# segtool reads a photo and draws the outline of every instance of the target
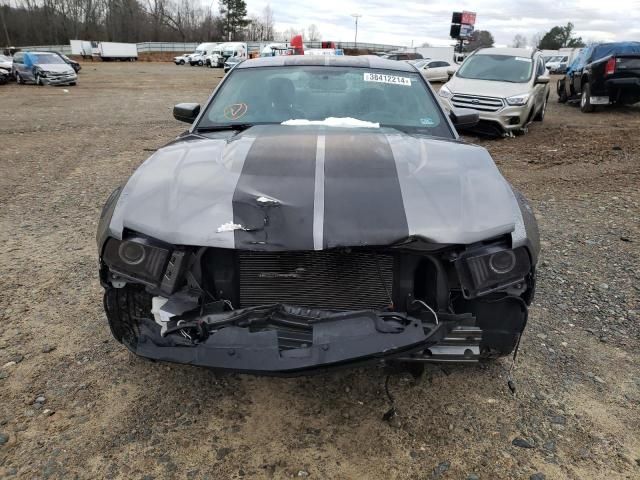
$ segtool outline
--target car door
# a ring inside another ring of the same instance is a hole
[[[448,71],[450,67],[449,63],[445,61],[438,61],[437,64],[438,64],[433,70],[434,80],[440,81],[444,81],[448,80]]]
[[[22,71],[24,68],[24,54],[20,52],[16,52],[18,53],[15,53],[13,58],[12,69],[14,77],[18,74],[23,78],[23,74]]]
[[[546,89],[548,84],[536,83],[536,78],[550,75],[545,66],[545,63],[542,57],[538,57],[538,58],[535,64],[535,72],[533,78],[534,83],[533,86],[534,91],[535,99],[534,111],[539,111],[544,101],[546,94]]]
[[[432,61],[425,64],[422,68],[422,72],[426,79],[432,81],[437,79],[438,71],[437,73],[439,63],[441,63],[437,61]]]

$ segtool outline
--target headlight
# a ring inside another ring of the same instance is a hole
[[[454,95],[453,94],[446,85],[443,85],[440,89],[438,93],[439,96],[449,99],[450,98]]]
[[[102,257],[104,262],[113,272],[147,283],[157,285],[160,281],[166,266],[170,251],[162,246],[154,244],[148,239],[140,237],[132,237],[121,241],[113,238],[108,239],[105,246]]]
[[[512,106],[518,106],[525,105],[529,99],[530,95],[527,93],[506,98],[507,103]]]
[[[520,247],[512,250],[499,247],[491,247],[461,256],[455,263],[456,268],[465,298],[471,298],[505,288],[523,280],[531,269],[531,263],[529,255],[525,247]]]

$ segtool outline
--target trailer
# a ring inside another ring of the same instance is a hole
[[[101,42],[92,42],[92,52],[94,57],[99,57],[104,61],[112,61],[116,60],[125,61],[136,61],[138,58],[137,45],[133,43]]]
[[[90,41],[78,40],[70,40],[71,52],[72,55],[79,55],[85,58],[92,56],[92,44]]]

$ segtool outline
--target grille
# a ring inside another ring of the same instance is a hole
[[[312,308],[349,310],[370,309],[382,309],[390,304],[389,295],[392,295],[393,275],[393,256],[366,252],[354,252],[326,251],[304,252],[238,252],[239,270],[240,302],[242,307],[281,303]]]
[[[485,97],[470,95],[455,94],[452,98],[452,103],[455,107],[475,109],[479,111],[494,112],[500,110],[504,105],[503,100],[499,98],[489,97]]]

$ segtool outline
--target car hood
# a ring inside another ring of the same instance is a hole
[[[65,63],[66,64],[38,64],[35,66],[46,72],[61,73],[75,73],[72,67]]]
[[[446,85],[449,90],[453,93],[491,97],[506,98],[511,96],[518,95],[529,92],[531,89],[530,83],[521,83],[503,82],[471,79],[467,79],[454,76]]]
[[[119,238],[128,229],[177,245],[191,245],[258,250],[318,250],[343,246],[389,245],[414,239],[441,244],[468,244],[513,232],[520,212],[513,192],[484,148],[460,142],[406,134],[388,128],[335,128],[320,126],[295,126],[265,125],[253,127],[239,134],[211,134],[212,139],[191,134],[157,151],[133,175],[121,191],[108,228],[109,235]]]

